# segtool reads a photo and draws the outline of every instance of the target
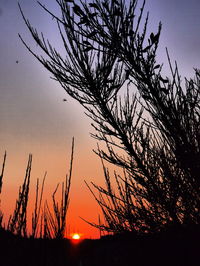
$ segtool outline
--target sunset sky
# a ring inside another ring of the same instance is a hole
[[[1,198],[1,207],[5,214],[5,220],[12,213],[17,195],[19,185],[22,183],[29,152],[33,154],[33,163],[30,198],[32,202],[37,177],[41,179],[46,171],[48,172],[45,190],[45,196],[49,201],[57,183],[63,180],[69,168],[72,136],[75,136],[75,144],[74,167],[70,197],[70,207],[68,215],[68,223],[70,232],[79,232],[85,237],[99,237],[99,232],[81,220],[80,216],[92,222],[97,222],[98,216],[98,207],[85,185],[83,180],[92,181],[98,184],[104,183],[100,160],[91,150],[96,147],[96,140],[91,139],[89,134],[92,130],[89,119],[84,114],[83,108],[77,103],[69,98],[59,84],[50,79],[50,75],[40,64],[25,48],[19,39],[18,33],[20,33],[33,50],[40,54],[40,50],[35,45],[23,21],[15,0],[0,0],[0,92],[0,159],[6,150],[8,154],[5,176]],[[182,79],[194,76],[193,68],[200,68],[200,54],[199,50],[200,44],[200,0],[147,0],[145,12],[150,11],[149,30],[155,31],[160,20],[163,25],[158,55],[158,63],[167,63],[165,49],[167,47],[171,56],[171,61],[177,60]],[[19,0],[26,16],[34,27],[43,32],[55,46],[63,51],[54,21],[40,8],[35,0]],[[55,0],[40,0],[51,10],[57,12],[57,5]],[[68,101],[63,101],[64,97]]]

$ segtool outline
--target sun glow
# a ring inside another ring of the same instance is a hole
[[[72,236],[72,239],[77,240],[79,240],[81,238],[80,234],[76,233],[75,232]]]

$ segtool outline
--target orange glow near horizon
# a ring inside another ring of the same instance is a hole
[[[86,156],[81,152],[77,152],[75,147],[74,163],[72,177],[72,183],[69,196],[70,200],[66,221],[66,238],[72,239],[72,233],[81,233],[81,239],[95,239],[99,237],[99,230],[88,224],[79,217],[81,217],[91,222],[98,223],[98,218],[99,210],[97,204],[90,193],[82,180],[84,176],[89,183],[94,175],[98,185],[101,181],[101,173],[97,171],[98,167],[99,161],[94,159],[88,151],[90,156]],[[44,188],[44,191],[42,205],[43,206],[45,200],[48,200],[50,210],[53,212],[52,199],[52,194],[55,190],[56,184],[64,182],[66,173],[68,173],[68,167],[70,160],[70,141],[69,140],[69,145],[66,145],[69,149],[66,153],[65,147],[58,151],[53,149],[51,153],[44,149],[40,152],[33,151],[33,165],[31,175],[30,192],[27,213],[27,229],[29,234],[32,229],[32,213],[34,212],[35,202],[37,178],[40,180],[40,190],[44,174],[44,170],[48,170]],[[4,214],[3,223],[7,224],[11,214],[13,214],[18,196],[18,188],[22,185],[27,164],[27,157],[23,150],[19,154],[16,152],[10,152],[8,153],[3,181],[3,188],[0,196],[1,202],[1,209]],[[60,185],[56,194],[56,198],[60,205],[61,191],[61,185]],[[3,151],[0,155],[0,171],[2,166]],[[90,166],[92,160],[92,166]]]
[[[83,241],[82,234],[78,233],[74,233],[72,234],[71,235],[71,243],[75,245],[77,245],[81,243]]]

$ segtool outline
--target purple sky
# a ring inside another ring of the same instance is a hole
[[[62,98],[65,97],[65,93],[57,83],[49,79],[50,74],[29,54],[20,41],[17,34],[21,33],[27,42],[35,49],[35,45],[26,29],[18,10],[17,5],[17,1],[11,0],[1,0],[0,7],[1,11],[0,22],[1,28],[0,49],[1,53],[0,64],[0,123],[1,127],[0,138],[1,148],[4,137],[10,135],[14,135],[16,139],[23,138],[33,141],[33,137],[37,141],[42,142],[48,140],[52,143],[56,137],[58,140],[58,131],[61,137],[71,136],[69,138],[77,132],[82,131],[85,126],[83,120],[78,117],[82,114],[81,107],[79,108],[70,101],[67,103],[62,102]],[[190,77],[193,73],[192,67],[198,67],[200,63],[200,56],[199,52],[200,40],[200,18],[199,14],[200,8],[200,1],[196,0],[192,0],[188,1],[184,0],[148,0],[145,9],[150,11],[150,28],[156,29],[158,22],[162,21],[163,27],[158,56],[158,62],[166,62],[165,47],[168,47],[172,61],[177,59],[182,76]],[[52,20],[37,4],[35,0],[21,0],[20,2],[26,15],[35,27],[44,32],[47,37],[51,40],[59,47],[58,36]],[[50,1],[41,1],[50,7],[51,11],[56,9],[56,4],[54,0]],[[74,113],[74,108],[81,110]],[[19,63],[15,64],[18,59]]]

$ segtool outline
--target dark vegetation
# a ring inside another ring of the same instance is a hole
[[[199,177],[200,169],[200,72],[196,69],[194,78],[187,80],[183,83],[179,74],[177,64],[173,67],[167,51],[169,67],[172,73],[167,77],[162,74],[162,65],[157,62],[156,57],[161,29],[161,22],[156,33],[148,33],[148,24],[149,14],[144,18],[144,1],[142,7],[138,9],[136,0],[82,1],[77,5],[76,1],[57,0],[61,13],[59,18],[39,2],[41,7],[56,21],[66,52],[63,57],[47,40],[34,29],[22,13],[25,22],[35,41],[47,57],[39,56],[31,50],[21,37],[22,41],[30,52],[53,74],[53,78],[58,81],[68,94],[80,103],[85,109],[87,114],[93,121],[92,125],[94,129],[92,136],[104,145],[105,149],[98,148],[96,152],[102,161],[106,184],[106,189],[94,184],[90,188],[96,200],[101,207],[105,221],[99,226],[104,230],[115,233],[127,231],[134,231],[140,234],[157,232],[172,226],[199,224],[200,216],[200,181]],[[104,165],[106,161],[122,169],[123,174],[114,173],[117,189],[114,189],[113,181],[108,170]],[[93,191],[97,190],[99,197]]]
[[[64,239],[66,232],[66,218],[69,201],[69,193],[71,184],[72,170],[74,147],[74,138],[72,144],[72,149],[70,167],[68,176],[67,174],[64,182],[62,183],[61,196],[60,202],[57,201],[56,196],[59,184],[57,186],[55,190],[52,195],[52,207],[50,208],[47,200],[43,202],[43,194],[45,182],[46,172],[42,182],[41,190],[39,187],[39,179],[37,179],[35,198],[35,204],[32,215],[32,230],[28,234],[27,225],[27,209],[29,197],[29,191],[31,174],[32,162],[32,155],[29,155],[27,166],[23,183],[19,190],[18,198],[16,201],[16,205],[13,213],[10,217],[6,226],[3,220],[3,211],[0,212],[1,216],[1,226],[0,224],[1,233],[5,235],[5,237],[7,233],[8,238],[15,239],[26,238],[59,239]],[[0,192],[2,187],[4,173],[6,160],[6,153],[5,153],[3,161],[1,174],[0,179]]]
[[[129,232],[127,235],[116,235],[96,240],[84,240],[78,244],[73,244],[67,239],[42,239],[24,238],[5,232],[1,232],[0,245],[1,249],[0,253],[1,257],[0,261],[0,265],[7,266],[14,266],[18,265],[27,266],[74,266],[78,266],[82,265],[87,266],[122,266],[126,265],[141,266],[167,266],[171,265],[176,266],[199,266],[199,246],[198,246],[200,231],[198,226],[184,229],[182,228],[173,228],[164,232],[156,234],[139,236]]]
[[[54,79],[58,81],[68,94],[82,105],[91,119],[94,132],[92,136],[100,142],[96,152],[102,161],[106,185],[105,189],[93,183],[87,185],[102,210],[103,216],[99,224],[90,224],[112,234],[99,240],[85,240],[75,247],[67,240],[44,240],[34,239],[38,234],[43,238],[63,238],[71,175],[63,189],[61,208],[55,200],[56,189],[53,195],[53,215],[46,202],[41,215],[41,204],[44,181],[39,198],[39,183],[36,189],[36,202],[33,220],[32,239],[24,246],[33,245],[32,252],[38,253],[38,246],[45,245],[50,260],[40,265],[66,265],[60,257],[66,256],[66,264],[72,265],[198,265],[197,256],[199,249],[197,242],[200,236],[200,120],[200,71],[195,69],[194,78],[181,80],[177,64],[173,65],[167,52],[170,75],[166,77],[162,71],[163,65],[157,62],[156,56],[161,30],[161,23],[156,33],[148,33],[149,14],[144,18],[144,2],[139,10],[136,0],[99,0],[89,1],[57,0],[61,13],[60,18],[40,3],[38,4],[56,21],[66,52],[63,57],[45,38],[36,31],[25,17],[20,6],[23,18],[35,41],[47,57],[38,56],[19,36],[26,47],[52,74]],[[26,214],[32,159],[30,155],[23,186],[20,191],[15,210],[8,223],[7,233],[13,233],[12,237],[27,237],[26,222]],[[113,179],[104,162],[112,163],[116,168]],[[16,248],[18,255],[23,248],[24,238],[20,238],[21,244]],[[54,259],[58,256],[61,261],[54,264]],[[41,216],[41,230],[37,227]],[[54,257],[51,249],[55,250]],[[2,186],[2,173],[0,181]]]

